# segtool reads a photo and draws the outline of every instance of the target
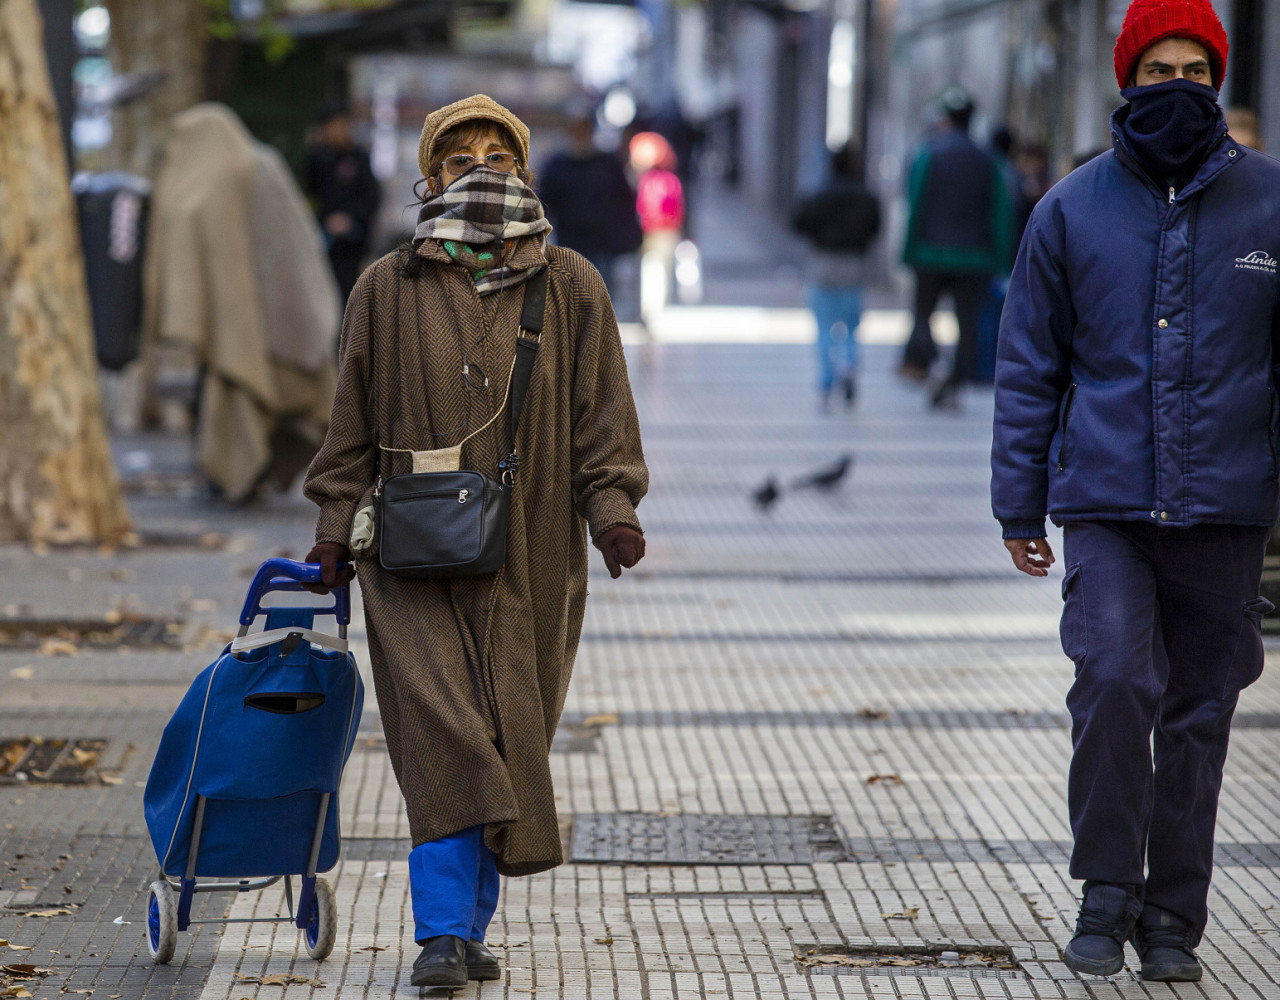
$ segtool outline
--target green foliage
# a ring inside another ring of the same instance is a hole
[[[250,24],[238,21],[231,15],[231,0],[203,0],[209,14],[208,29],[211,38],[227,41],[246,36],[261,44],[269,62],[280,63],[294,50],[296,43],[293,37],[277,23],[276,19],[285,6],[282,0],[266,0],[263,6],[263,14],[257,21]]]

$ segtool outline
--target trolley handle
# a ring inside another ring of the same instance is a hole
[[[247,595],[239,620],[242,626],[250,626],[256,617],[264,612],[261,603],[266,594],[277,591],[304,591],[304,584],[321,584],[321,567],[319,563],[308,563],[282,558],[274,558],[264,561],[258,570]],[[334,602],[331,606],[315,608],[318,615],[332,614],[341,627],[350,623],[350,585],[344,585],[332,589]],[[346,563],[338,563],[339,572],[345,567]]]

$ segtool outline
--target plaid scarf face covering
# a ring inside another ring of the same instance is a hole
[[[455,181],[441,193],[428,198],[420,208],[414,239],[416,245],[427,239],[440,241],[450,255],[474,276],[478,293],[483,295],[521,282],[526,275],[499,265],[505,243],[522,237],[546,233],[551,228],[537,195],[515,175],[479,165]]]

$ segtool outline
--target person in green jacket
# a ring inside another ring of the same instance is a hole
[[[977,355],[979,321],[983,298],[993,277],[1007,269],[1012,256],[1013,213],[1008,189],[997,161],[969,137],[969,123],[975,109],[971,96],[959,86],[951,86],[938,98],[942,114],[939,129],[923,142],[911,166],[908,185],[909,213],[904,259],[916,274],[915,321],[899,370],[904,377],[924,382],[938,353],[930,328],[930,318],[942,293],[949,292],[954,300],[960,335],[951,371],[935,388],[931,398],[935,407],[955,404],[960,386],[973,378]]]

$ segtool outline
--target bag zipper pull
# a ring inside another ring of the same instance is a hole
[[[380,498],[382,490],[383,480],[381,475],[379,475],[376,480],[374,491],[372,495],[374,499]]]
[[[466,503],[471,491],[468,489],[460,489],[458,497],[458,503],[462,504]]]

